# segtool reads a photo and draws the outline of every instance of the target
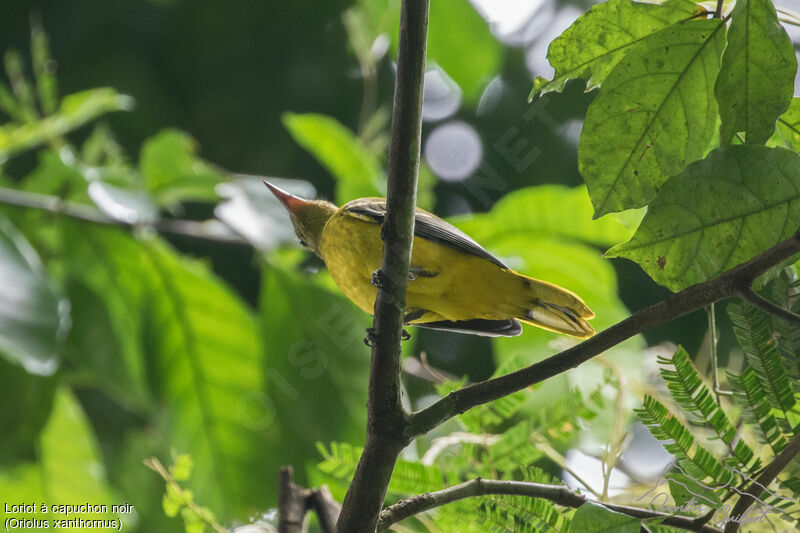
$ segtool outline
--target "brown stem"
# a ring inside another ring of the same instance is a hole
[[[755,307],[765,312],[795,325],[800,326],[800,315],[794,313],[770,301],[758,294],[749,287],[738,290],[738,296],[751,304]]]
[[[792,438],[785,448],[767,465],[739,499],[729,516],[734,520],[728,521],[725,526],[724,533],[736,533],[742,524],[741,520],[755,500],[759,498],[767,488],[770,483],[775,480],[778,475],[800,452],[800,433]]]
[[[515,372],[465,387],[450,393],[433,404],[409,416],[410,421],[407,433],[409,439],[428,432],[445,421],[471,408],[502,397],[540,382],[578,366],[608,349],[639,333],[704,307],[716,301],[736,295],[740,291],[750,287],[754,279],[771,267],[800,252],[800,232],[714,279],[688,288],[660,302],[637,312],[627,319],[612,326],[591,338],[567,350]]]
[[[503,495],[518,495],[545,499],[562,506],[577,508],[589,501],[585,496],[573,492],[564,486],[515,481],[497,480],[487,480],[476,478],[458,485],[434,492],[425,493],[399,502],[384,509],[380,514],[378,525],[378,532],[386,531],[391,525],[404,519],[440,506],[466,498],[492,494]],[[644,519],[660,518],[659,524],[681,528],[686,530],[713,533],[720,533],[719,529],[700,523],[694,518],[672,515],[655,511],[620,505],[603,503],[606,508],[637,518]]]
[[[280,469],[279,480],[278,527],[278,533],[303,533],[305,518],[307,508],[306,500],[311,492],[298,486],[293,483],[293,470],[291,466],[285,466]]]
[[[337,531],[349,533],[370,533],[374,530],[397,457],[410,440],[406,437],[407,415],[401,404],[401,344],[407,280],[411,254],[420,150],[422,105],[428,14],[428,0],[403,0],[401,9],[396,82],[393,109],[388,173],[387,212],[382,229],[384,246],[379,289],[375,305],[373,328],[369,335],[373,343],[367,409],[368,419],[365,447],[344,501],[337,525]]]

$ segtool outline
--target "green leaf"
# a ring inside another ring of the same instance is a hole
[[[60,347],[69,327],[69,307],[47,275],[35,251],[7,218],[0,214],[0,275],[5,287],[0,293],[0,354],[12,362],[22,365],[30,374],[50,375],[57,369]]]
[[[337,180],[336,198],[339,205],[357,198],[375,196],[385,196],[385,179],[379,162],[362,144],[352,132],[332,117],[316,114],[296,114],[287,112],[283,114],[282,121],[296,142],[312,154]]]
[[[98,88],[69,95],[63,98],[58,111],[49,117],[33,122],[21,124],[7,124],[0,127],[0,162],[17,153],[34,147],[40,144],[61,136],[108,112],[125,110],[129,110],[132,106],[132,99],[109,88]]]
[[[719,75],[714,88],[722,120],[719,140],[726,145],[737,132],[745,132],[745,141],[750,144],[763,144],[773,135],[777,118],[788,108],[792,99],[797,62],[793,45],[785,30],[778,20],[775,9],[770,0],[737,0],[731,15],[732,21]]]
[[[63,387],[56,394],[53,410],[38,442],[38,463],[20,463],[8,469],[0,469],[0,493],[10,502],[36,503],[36,514],[25,517],[50,520],[52,529],[54,520],[76,519],[75,513],[68,515],[51,506],[56,505],[92,504],[109,506],[115,502],[106,481],[102,458],[87,418],[73,394]],[[109,519],[111,515],[91,513],[80,513],[83,519]],[[4,508],[0,506],[0,524],[4,521]],[[70,528],[65,531],[84,531],[85,528]],[[40,503],[47,503],[47,510],[42,512]]]
[[[792,98],[788,109],[778,120],[778,130],[781,136],[786,143],[797,152],[800,152],[800,98]]]
[[[639,533],[641,526],[641,521],[636,518],[610,510],[603,506],[592,502],[587,502],[578,508],[573,517],[569,532],[580,533]]]
[[[647,394],[644,399],[643,407],[635,410],[638,417],[656,439],[661,440],[664,448],[674,456],[686,473],[699,481],[709,478],[713,481],[723,481],[723,484],[729,484],[733,476],[732,472],[724,467],[706,448],[696,444],[694,436],[688,430],[662,403]]]
[[[737,433],[724,411],[711,394],[710,390],[703,382],[688,354],[683,348],[679,347],[678,351],[669,359],[659,358],[662,377],[666,383],[673,399],[687,412],[695,415],[700,419],[700,423],[713,430],[720,439],[731,449],[734,456],[738,461],[740,467],[752,472],[760,469],[760,463],[757,459],[753,462],[755,455],[752,449],[740,438],[734,447],[733,440]]]
[[[174,463],[170,468],[170,472],[176,481],[184,481],[189,479],[194,465],[194,461],[191,455],[187,454],[179,454],[174,458]]]
[[[748,363],[755,373],[768,402],[777,421],[787,435],[793,435],[794,418],[790,413],[796,402],[793,389],[772,331],[770,327],[771,323],[765,314],[750,304],[744,302],[740,305],[732,304],[728,306],[728,313],[734,326],[734,330],[737,340],[744,351]]]
[[[588,186],[596,217],[612,212],[646,205],[669,177],[682,171],[687,164],[701,157],[713,134],[717,115],[717,105],[711,88],[719,70],[719,59],[725,44],[725,27],[718,19],[692,21],[675,25],[649,36],[634,47],[608,76],[599,95],[589,106],[579,144],[579,168]]]
[[[183,258],[156,238],[136,239],[124,231],[114,228],[77,225],[66,234],[70,240],[67,273],[79,278],[103,298],[110,315],[113,329],[124,350],[124,362],[134,379],[143,381],[161,409],[153,419],[154,427],[177,453],[188,453],[196,461],[189,487],[196,489],[200,501],[207,503],[225,517],[242,516],[261,501],[264,494],[260,487],[266,472],[260,446],[266,445],[266,431],[274,419],[273,407],[265,392],[260,334],[252,311],[203,264]]]
[[[637,44],[650,35],[669,26],[688,19],[698,12],[697,5],[688,0],[670,0],[660,5],[626,0],[611,0],[594,6],[575,21],[572,25],[549,45],[548,58],[555,71],[553,81],[540,78],[535,79],[531,98],[553,91],[561,92],[570,79],[586,79],[586,91],[591,90],[601,85],[612,70],[626,54]]]
[[[185,201],[216,201],[215,186],[225,180],[225,176],[217,169],[197,156],[198,146],[195,140],[184,132],[173,129],[165,129],[144,142],[140,155],[139,166],[146,188],[159,206],[166,206]]]
[[[636,261],[657,282],[674,291],[711,279],[789,237],[800,225],[800,156],[782,148],[768,148],[761,146],[739,145],[716,150],[705,159],[691,165],[680,175],[668,181],[649,207],[648,212],[633,238],[628,242],[614,247],[606,253],[607,257],[625,257]]]
[[[266,358],[262,370],[270,387],[269,400],[274,407],[275,419],[270,436],[275,441],[268,466],[277,470],[283,464],[301,465],[314,453],[315,443],[324,440],[334,440],[360,444],[363,440],[365,417],[364,402],[367,395],[367,376],[369,372],[369,351],[364,345],[365,330],[371,323],[370,317],[357,308],[336,290],[327,273],[314,276],[305,276],[290,269],[271,264],[263,270],[259,305]]]
[[[775,413],[772,409],[756,373],[751,366],[739,375],[727,373],[727,377],[734,395],[734,399],[742,409],[743,417],[746,422],[754,426],[762,441],[768,444],[776,455],[786,446],[787,440],[783,433],[785,421],[779,424]]]
[[[264,395],[260,338],[255,319],[248,308],[202,264],[182,258],[157,240],[144,243],[144,261],[153,281],[149,302],[145,302],[145,344],[148,348],[148,364],[156,397],[169,406],[165,429],[171,446],[177,451],[190,454],[195,462],[191,483],[198,493],[198,499],[225,513],[240,513],[260,500],[259,489],[265,475],[260,451],[264,438],[264,431],[273,420],[271,405]]]
[[[31,453],[35,442],[51,411],[53,399],[58,381],[58,375],[44,377],[30,374],[21,367],[0,358],[0,405],[9,407],[0,409],[0,427],[4,428],[5,436],[0,441],[0,464]]]
[[[704,506],[716,508],[720,506],[722,502],[716,491],[710,489],[705,485],[690,477],[680,473],[674,472],[670,472],[665,477],[668,483],[672,497],[676,505],[680,507],[690,502],[695,506],[704,505]]]
[[[599,220],[591,220],[592,208],[586,189],[582,187],[569,188],[559,185],[541,185],[514,191],[504,196],[494,205],[489,213],[455,217],[449,220],[480,243],[485,243],[493,239],[516,234],[556,237],[562,237],[596,245],[610,245],[630,239],[643,212],[628,212],[605,217]]]
[[[485,85],[497,72],[501,65],[503,48],[492,35],[487,23],[468,0],[437,0],[430,3],[429,30],[427,44],[427,60],[437,63],[461,88],[467,101],[474,101],[478,99]]]

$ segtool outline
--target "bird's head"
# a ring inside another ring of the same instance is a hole
[[[317,255],[320,256],[319,246],[323,228],[327,222],[338,209],[333,203],[323,200],[306,200],[293,195],[264,180],[264,183],[288,211],[296,234],[301,244],[307,247]]]

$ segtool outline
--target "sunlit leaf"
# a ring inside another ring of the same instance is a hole
[[[153,196],[158,205],[165,206],[184,201],[214,201],[218,198],[215,193],[215,186],[225,180],[225,176],[217,169],[197,156],[198,148],[196,141],[190,135],[178,130],[168,129],[160,132],[146,141],[141,150],[139,166],[146,188]]]
[[[745,132],[745,142],[752,144],[763,144],[774,132],[776,119],[788,108],[793,95],[797,61],[791,40],[778,20],[771,0],[737,0],[732,13],[732,22],[728,35],[728,40],[715,90],[722,120],[721,141],[727,145],[736,132]]]
[[[0,355],[23,366],[28,372],[40,375],[51,375],[58,367],[59,347],[69,327],[69,307],[47,276],[36,253],[9,220],[0,213],[0,278],[5,286],[0,292]]]
[[[487,214],[456,217],[450,221],[479,242],[509,234],[518,234],[558,236],[598,245],[610,245],[629,239],[632,235],[643,213],[639,212],[631,212],[605,217],[599,220],[591,220],[592,207],[585,187],[568,188],[556,185],[543,185],[510,192],[499,200]]]
[[[800,156],[782,148],[768,148],[761,146],[740,145],[714,151],[705,159],[691,165],[681,174],[668,181],[651,205],[637,232],[629,242],[616,246],[607,252],[607,257],[625,257],[636,261],[656,281],[674,291],[711,279],[734,266],[747,260],[794,233],[800,225]]]
[[[698,12],[697,5],[688,0],[670,0],[662,4],[655,4],[625,0],[611,0],[594,6],[577,20],[563,33],[549,45],[548,58],[555,71],[554,79],[550,80],[539,78],[535,80],[531,97],[554,91],[561,92],[570,79],[585,79],[587,91],[600,86],[615,66],[631,48],[648,36],[666,27],[688,19]]]
[[[572,519],[570,531],[585,533],[639,533],[641,526],[640,520],[618,512],[612,511],[598,504],[591,502],[587,502],[577,509]]]
[[[283,123],[297,143],[310,152],[337,180],[336,199],[339,205],[357,198],[375,196],[385,196],[385,179],[378,160],[370,154],[353,133],[332,117],[316,114],[296,114],[287,112],[282,117]]]
[[[725,27],[718,19],[692,21],[672,26],[648,37],[633,48],[608,76],[599,95],[589,107],[579,143],[579,167],[588,187],[596,217],[612,212],[646,205],[669,177],[682,171],[687,164],[701,157],[713,133],[717,115],[717,106],[712,89],[719,67],[719,59],[725,44]]]
[[[778,120],[778,131],[785,142],[796,151],[800,151],[800,98],[793,98],[788,109]]]
[[[17,124],[12,123],[0,126],[0,162],[21,151],[32,148],[47,141],[63,135],[75,129],[105,113],[113,111],[127,110],[132,107],[132,101],[130,97],[118,93],[114,90],[109,88],[100,88],[77,93],[64,97],[58,111],[53,115],[31,123]]]
[[[487,23],[468,0],[436,0],[430,4],[427,50],[428,60],[436,63],[459,85],[467,101],[476,100],[487,82],[495,75],[501,64],[502,54],[502,47],[492,35]]]
[[[115,518],[111,513],[67,513],[52,506],[89,504],[109,507],[116,502],[107,483],[101,455],[88,419],[72,393],[62,388],[57,392],[52,413],[38,441],[38,463],[23,462],[7,469],[0,468],[0,493],[14,496],[15,502],[36,503],[36,513],[13,514],[18,518],[48,520],[52,529],[56,520],[74,520],[78,514],[85,520]],[[0,506],[0,523],[4,522],[7,515],[4,507]],[[63,527],[65,531],[85,531],[85,527]],[[45,510],[40,506],[46,504]]]

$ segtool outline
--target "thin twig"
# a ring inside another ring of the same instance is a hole
[[[375,304],[373,328],[368,333],[372,348],[367,409],[367,431],[364,449],[347,492],[337,524],[337,530],[343,533],[370,533],[374,531],[396,460],[400,452],[410,441],[406,436],[407,414],[401,405],[401,347],[405,306],[405,298],[413,235],[418,171],[420,158],[422,108],[429,0],[403,0],[401,7],[396,82],[392,113],[391,142],[389,151],[386,214],[381,233],[384,244],[379,280],[380,284]]]
[[[657,325],[665,323],[702,308],[713,302],[733,296],[740,290],[751,286],[755,278],[782,261],[800,252],[800,232],[795,235],[714,279],[688,288],[664,300],[644,309],[577,345],[539,362],[509,374],[464,387],[449,394],[425,408],[410,415],[410,423],[407,429],[407,435],[409,439],[428,432],[445,421],[474,407],[502,397],[540,382],[578,366],[623,341]]]
[[[194,502],[192,498],[187,496],[185,492],[181,486],[156,457],[151,457],[143,461],[144,465],[160,475],[164,481],[174,489],[174,493],[180,498],[182,503],[191,510],[202,520],[218,533],[231,533],[217,522],[213,518],[209,520],[206,513]]]
[[[378,531],[385,531],[394,523],[414,515],[466,498],[493,494],[500,495],[518,495],[545,499],[562,506],[577,508],[589,501],[586,497],[571,491],[567,486],[541,484],[528,482],[499,480],[486,480],[478,478],[438,491],[422,494],[399,502],[386,508],[381,512],[378,524]],[[698,524],[695,518],[677,516],[655,511],[620,505],[603,503],[609,509],[640,519],[662,519],[658,523],[693,531],[712,533],[721,533],[719,529],[705,524]]]
[[[41,210],[83,221],[99,224],[117,226],[130,228],[149,227],[159,232],[216,242],[239,245],[251,245],[248,241],[237,236],[210,232],[206,223],[188,220],[166,219],[159,219],[151,223],[138,223],[126,221],[109,217],[99,210],[88,205],[62,199],[56,196],[35,193],[6,188],[0,188],[0,204],[18,207]]]
[[[761,472],[745,491],[736,504],[729,516],[737,521],[730,520],[725,526],[724,533],[736,533],[739,529],[741,525],[741,520],[754,501],[760,497],[767,488],[786,467],[800,452],[800,433],[790,440],[786,446]]]
[[[722,14],[724,3],[725,0],[718,0],[716,10],[715,10],[713,18],[722,18]]]
[[[739,297],[761,310],[765,312],[795,325],[800,326],[800,315],[794,313],[766,299],[748,287],[742,288],[736,293]]]

